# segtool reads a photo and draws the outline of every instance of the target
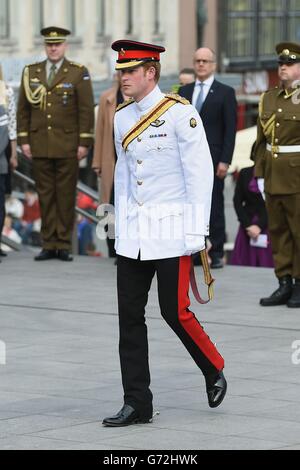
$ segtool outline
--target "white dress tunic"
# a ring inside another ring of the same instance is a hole
[[[177,102],[128,145],[126,152],[122,146],[123,138],[141,118],[152,110],[164,97],[157,85],[153,91],[138,103],[134,102],[116,112],[114,126],[116,150],[118,158],[115,173],[116,247],[117,254],[133,259],[150,260],[185,256],[201,250],[205,247],[205,238],[208,234],[213,182],[213,165],[203,125],[198,113],[192,105]]]

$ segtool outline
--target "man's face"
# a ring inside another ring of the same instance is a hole
[[[179,81],[181,86],[186,85],[191,83],[194,82],[195,78],[194,74],[190,73],[183,73],[179,74]]]
[[[151,68],[145,71],[142,66],[138,66],[138,67],[130,69],[125,69],[121,71],[121,79],[122,89],[126,95],[133,98],[137,101],[139,101],[145,96],[149,93],[155,84],[154,80],[155,74],[155,69]]]
[[[196,77],[201,81],[205,81],[207,79],[212,75],[213,75],[216,69],[216,65],[214,55],[210,49],[206,48],[200,48],[195,52],[194,59],[194,68]]]
[[[48,58],[51,62],[56,63],[60,61],[60,60],[64,58],[67,46],[65,41],[64,43],[60,43],[46,44],[45,46],[46,54]]]
[[[292,85],[294,81],[295,82],[296,82],[300,80],[300,63],[288,64],[284,63],[280,63],[278,69],[278,74],[280,79],[283,83],[287,83],[288,85]]]

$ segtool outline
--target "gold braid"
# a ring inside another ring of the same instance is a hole
[[[40,105],[40,109],[46,110],[46,103],[47,91],[45,86],[41,84],[33,91],[31,90],[29,82],[29,68],[25,66],[23,82],[25,92],[28,102],[34,105]]]

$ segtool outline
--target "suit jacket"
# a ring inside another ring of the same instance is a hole
[[[237,103],[234,90],[233,88],[214,80],[201,110],[200,116],[202,119],[215,168],[220,162],[230,164],[232,159],[234,148],[237,123]],[[192,98],[195,86],[195,82],[180,88],[178,94],[188,99],[192,104]]]
[[[103,92],[100,98],[96,125],[95,142],[94,152],[92,164],[92,168],[100,169],[101,173],[101,193],[100,197],[101,203],[110,203],[116,158],[115,153],[115,148],[113,136],[113,124],[117,103],[117,97],[118,87],[115,86]]]
[[[255,215],[259,220],[254,224],[259,226],[262,230],[266,229],[268,224],[267,219],[267,212],[264,200],[260,192],[251,192],[248,187],[250,182],[254,175],[254,167],[249,167],[241,170],[238,179],[235,190],[234,199],[233,197],[234,207],[239,221],[244,229],[245,228],[253,224],[252,220]]]
[[[94,117],[93,94],[89,72],[84,66],[64,60],[51,85],[47,85],[46,68],[46,61],[28,66],[24,71],[19,96],[17,117],[18,129],[18,145],[30,144],[33,157],[60,158],[76,158],[78,146],[90,147],[93,143],[94,131]],[[43,100],[36,104],[32,104],[32,95],[42,89]],[[27,80],[25,71],[30,73]],[[32,94],[29,101],[27,96]]]

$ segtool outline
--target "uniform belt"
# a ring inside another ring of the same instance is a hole
[[[272,152],[275,153],[300,153],[300,145],[282,146],[277,146],[275,145],[273,146],[269,144],[266,145],[267,150]]]

